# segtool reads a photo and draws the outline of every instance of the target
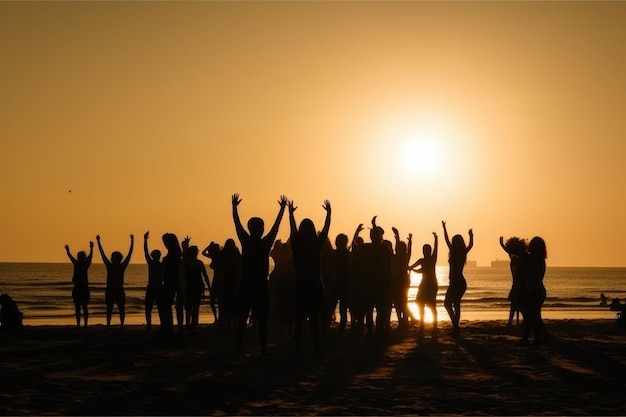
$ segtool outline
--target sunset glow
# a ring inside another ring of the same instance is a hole
[[[334,206],[330,235],[352,235],[357,225],[377,215],[382,227],[413,233],[416,245],[431,242],[432,232],[440,232],[443,218],[463,232],[472,227],[477,238],[470,257],[482,266],[505,256],[497,241],[500,236],[545,237],[551,266],[623,266],[626,194],[616,193],[624,179],[622,158],[626,153],[626,121],[623,116],[626,64],[626,2],[269,2],[0,2],[0,49],[3,53],[0,123],[0,172],[3,188],[0,228],[0,261],[67,261],[63,245],[82,250],[100,233],[111,249],[125,249],[129,234],[159,236],[167,231],[190,236],[198,246],[234,237],[229,196],[240,192],[242,217],[260,216],[271,224],[278,208],[277,200],[282,193],[297,202],[299,215],[323,223],[322,201],[329,199]],[[288,238],[288,224],[282,223],[278,238]]]

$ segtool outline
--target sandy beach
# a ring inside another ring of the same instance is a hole
[[[405,414],[536,415],[626,415],[626,403],[623,396],[626,372],[626,330],[617,327],[614,320],[546,320],[551,337],[549,346],[516,346],[520,331],[519,327],[507,327],[505,321],[463,321],[461,335],[450,333],[450,323],[442,323],[436,339],[428,332],[424,340],[418,340],[416,328],[395,329],[385,336],[367,336],[331,331],[325,341],[325,356],[316,358],[309,349],[299,358],[294,358],[289,335],[271,337],[269,357],[259,357],[254,329],[247,331],[246,354],[234,357],[232,338],[207,325],[188,332],[167,337],[139,326],[107,329],[100,325],[80,329],[69,326],[27,326],[19,336],[0,335],[1,371],[0,414],[7,415],[397,415]]]

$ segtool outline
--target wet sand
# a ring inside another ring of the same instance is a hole
[[[303,357],[293,358],[293,344],[288,335],[270,337],[270,357],[260,357],[255,329],[249,327],[246,337],[246,352],[240,356],[233,355],[233,337],[208,324],[192,331],[166,337],[155,330],[147,331],[144,326],[132,325],[123,329],[98,325],[80,329],[70,326],[27,326],[20,335],[0,334],[0,415],[372,415],[429,414],[512,415],[626,415],[626,404],[623,393],[626,386],[626,329],[617,328],[614,319],[545,320],[551,337],[549,346],[517,347],[520,327],[507,327],[503,320],[463,321],[460,336],[452,334],[449,323],[443,322],[435,339],[427,330],[425,339],[419,340],[416,328],[394,329],[387,335],[371,336],[331,330],[324,342],[325,353],[321,358],[313,355],[310,340],[305,336]]]

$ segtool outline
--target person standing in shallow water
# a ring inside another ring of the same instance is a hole
[[[96,236],[98,247],[107,271],[106,288],[105,292],[106,310],[106,315],[107,329],[110,325],[112,316],[113,305],[117,304],[120,317],[120,321],[121,327],[124,327],[125,313],[124,272],[130,261],[133,251],[134,237],[131,233],[130,238],[130,246],[128,254],[125,259],[120,251],[114,251],[111,255],[110,261],[105,254],[100,241],[100,235]]]
[[[72,296],[75,308],[75,314],[77,327],[80,327],[81,315],[81,309],[84,320],[84,326],[87,327],[89,314],[88,311],[88,304],[90,300],[90,291],[88,283],[88,270],[92,262],[94,242],[90,240],[90,250],[88,255],[83,251],[78,252],[76,259],[72,255],[69,246],[65,244],[65,249],[68,257],[73,265],[73,273],[72,282],[74,286],[72,292]]]
[[[241,353],[248,317],[251,310],[255,317],[258,327],[262,355],[268,355],[267,346],[269,310],[269,257],[288,201],[286,196],[282,195],[278,201],[280,208],[274,224],[267,235],[263,237],[264,229],[264,223],[262,219],[257,217],[252,217],[248,222],[249,233],[244,229],[239,216],[238,207],[241,202],[240,195],[237,193],[232,195],[232,211],[235,228],[242,247],[242,265],[241,284],[239,292],[239,319],[236,338],[236,353]]]
[[[418,307],[420,322],[419,332],[420,338],[423,334],[425,325],[425,307],[430,308],[433,318],[433,334],[437,334],[437,317],[436,300],[438,289],[438,284],[436,274],[436,265],[438,253],[438,235],[433,231],[434,241],[433,248],[428,244],[423,245],[423,257],[410,266],[409,269],[422,274],[422,278],[418,287],[418,292],[416,298],[416,303]],[[419,269],[414,269],[419,266]]]
[[[528,244],[528,251],[523,261],[524,303],[524,328],[523,335],[519,342],[520,345],[527,345],[529,341],[530,332],[534,330],[534,343],[537,345],[548,343],[548,336],[542,318],[541,310],[547,296],[545,287],[543,283],[546,270],[546,265],[547,251],[545,241],[540,237],[533,237]]]
[[[454,330],[458,332],[461,313],[461,300],[467,288],[467,283],[463,273],[464,266],[467,259],[467,255],[473,246],[473,230],[469,228],[469,244],[466,246],[463,236],[459,234],[454,235],[450,241],[445,221],[442,222],[445,240],[449,250],[449,286],[444,301],[444,305],[451,319]]]
[[[512,279],[512,283],[508,298],[510,302],[510,308],[509,313],[508,326],[512,326],[514,317],[516,316],[516,323],[519,324],[519,317],[521,312],[523,317],[523,277],[520,271],[520,263],[526,255],[526,244],[525,240],[514,236],[508,239],[505,244],[503,237],[501,235],[499,242],[501,246],[509,256],[510,260],[510,267]]]
[[[146,231],[144,235],[144,254],[148,267],[148,283],[145,296],[145,313],[147,328],[149,330],[151,329],[152,319],[152,310],[155,303],[158,311],[159,307],[159,302],[162,295],[162,283],[163,265],[161,261],[161,252],[155,249],[150,253],[148,247],[149,231]]]

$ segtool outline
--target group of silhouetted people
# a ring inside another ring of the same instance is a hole
[[[545,241],[540,237],[535,236],[527,244],[525,240],[515,237],[510,237],[505,244],[503,236],[500,240],[500,244],[510,257],[510,266],[512,277],[512,285],[509,295],[510,305],[509,326],[513,321],[516,314],[519,323],[519,313],[522,316],[523,335],[519,341],[519,345],[528,345],[531,332],[534,332],[534,344],[539,345],[548,343],[548,336],[542,318],[542,307],[546,299],[546,291],[543,281],[546,270],[547,251]]]
[[[263,218],[251,217],[244,228],[239,215],[240,195],[235,193],[231,199],[233,221],[241,252],[232,238],[222,246],[212,241],[202,252],[185,237],[181,244],[175,234],[166,233],[161,237],[166,253],[148,248],[149,232],[144,233],[144,254],[149,271],[145,299],[146,328],[152,328],[152,310],[157,307],[162,332],[174,331],[174,311],[178,328],[198,327],[200,304],[207,294],[216,325],[235,334],[236,352],[241,351],[248,323],[252,321],[257,329],[261,353],[267,354],[270,315],[276,328],[293,335],[295,355],[301,354],[303,333],[307,323],[316,355],[322,352],[321,340],[335,320],[337,306],[339,311],[338,331],[344,331],[350,322],[350,330],[383,335],[390,329],[391,315],[395,308],[399,328],[405,328],[412,322],[419,327],[419,334],[423,336],[425,309],[429,309],[433,317],[433,335],[437,333],[437,276],[438,236],[433,231],[434,243],[423,245],[421,258],[411,264],[412,234],[404,241],[393,226],[394,241],[384,239],[385,230],[376,223],[377,217],[372,217],[368,243],[360,235],[364,228],[363,224],[358,225],[350,243],[347,234],[339,233],[334,240],[334,248],[328,235],[331,222],[331,203],[327,200],[321,204],[327,215],[320,231],[309,217],[296,222],[297,206],[285,196],[278,198],[279,210],[272,226],[266,234]],[[514,313],[522,313],[524,320],[524,333],[520,343],[527,343],[530,332],[534,330],[536,343],[544,343],[547,339],[541,316],[541,307],[546,297],[544,283],[546,251],[542,238],[533,238],[528,245],[521,239],[514,237],[505,243],[501,237],[500,243],[510,256],[513,282],[509,298],[511,302],[510,324]],[[461,315],[461,302],[468,286],[463,271],[473,243],[473,230],[469,229],[469,242],[460,233],[449,238],[446,222],[442,221],[443,232],[449,253],[449,285],[444,298],[444,306],[452,321],[453,331],[458,332]],[[125,315],[124,273],[133,252],[133,235],[126,258],[117,250],[108,259],[101,245],[100,236],[95,236],[107,273],[106,293],[107,326],[110,326],[113,307],[117,305],[122,327]],[[93,241],[88,254],[80,251],[75,259],[66,244],[67,254],[74,266],[72,297],[75,305],[76,325],[80,326],[82,316],[87,327],[90,295],[87,277],[93,254]],[[416,320],[409,307],[410,271],[416,271],[422,275],[415,301],[420,316]],[[285,242],[276,239],[286,209],[289,215],[290,238]],[[213,277],[211,282],[199,254],[209,258]],[[270,258],[275,265],[270,275]]]

